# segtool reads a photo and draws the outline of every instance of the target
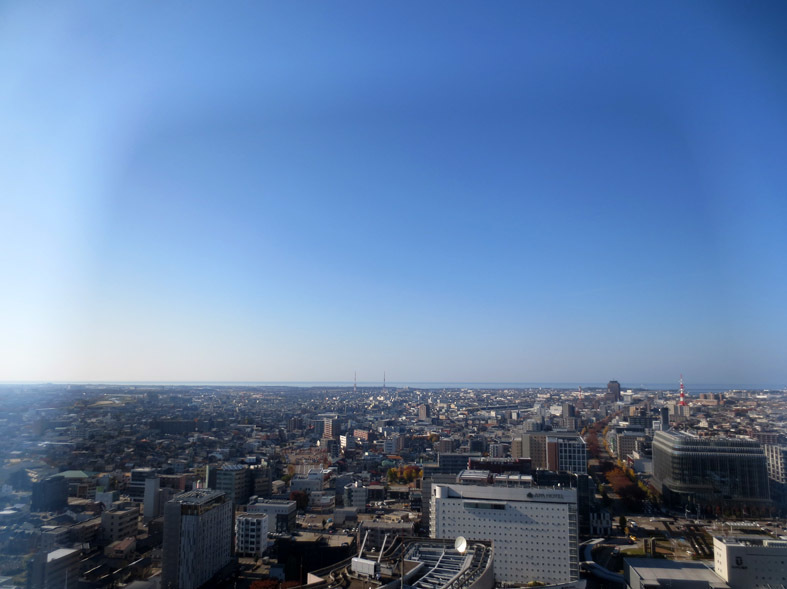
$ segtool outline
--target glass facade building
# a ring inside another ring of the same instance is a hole
[[[653,457],[654,477],[667,502],[673,504],[694,504],[702,506],[725,505],[761,505],[769,503],[769,488],[765,454],[759,442],[753,439],[724,437],[700,437],[683,432],[671,431],[655,432],[653,443]]]

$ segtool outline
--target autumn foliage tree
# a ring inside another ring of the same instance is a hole
[[[588,454],[591,458],[598,459],[600,455],[600,448],[598,440],[597,431],[591,430],[586,434],[585,439],[587,451]]]
[[[642,502],[647,496],[647,492],[638,485],[635,477],[631,474],[618,467],[607,470],[605,476],[613,490],[622,500],[628,509],[636,510],[640,508]]]
[[[387,478],[389,483],[409,484],[420,477],[422,473],[421,469],[414,465],[410,465],[405,467],[392,468],[387,471]]]

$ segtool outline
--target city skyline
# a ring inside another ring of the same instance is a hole
[[[147,381],[72,380],[68,381],[43,380],[0,381],[0,387],[18,386],[63,385],[118,386],[150,386],[177,387],[182,386],[232,388],[247,386],[252,388],[261,387],[279,387],[296,389],[325,388],[392,389],[418,389],[438,391],[442,389],[473,389],[498,391],[508,389],[538,389],[568,391],[581,389],[588,393],[601,393],[608,389],[605,383],[590,381],[566,382],[531,382],[429,381],[389,381],[384,385],[382,381],[331,381],[325,380],[303,381]],[[685,394],[689,396],[712,392],[753,391],[772,392],[783,392],[786,387],[775,383],[705,383],[699,382],[686,389]],[[634,382],[626,384],[622,391],[679,392],[679,383]]]
[[[491,7],[475,3],[384,6],[262,4],[228,9],[197,3],[188,12],[147,2],[132,7],[7,5],[0,9],[0,68],[2,218],[0,381],[348,382],[355,371],[374,382],[386,371],[394,382],[525,383],[676,383],[681,372],[694,382],[779,387],[786,386],[787,276],[784,270],[787,171],[781,161],[787,135],[786,8],[772,1],[749,6],[723,2],[632,7],[622,3],[576,6],[502,2]]]

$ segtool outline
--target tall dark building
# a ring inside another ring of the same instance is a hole
[[[669,409],[666,407],[664,407],[659,410],[662,431],[668,430],[670,426],[669,423]]]
[[[611,380],[607,386],[608,392],[612,397],[615,402],[619,402],[621,399],[621,387],[619,382],[615,380]]]
[[[65,477],[59,475],[55,475],[32,484],[31,511],[35,512],[52,511],[58,511],[67,507],[68,493],[68,483]]]

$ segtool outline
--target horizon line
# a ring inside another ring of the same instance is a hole
[[[253,386],[288,386],[302,388],[320,386],[352,386],[355,381],[330,381],[324,380],[302,381],[273,381],[215,380],[195,381],[173,380],[130,380],[126,381],[94,380],[0,380],[0,386],[27,385],[79,385],[136,386]],[[387,386],[411,386],[443,388],[453,387],[462,388],[478,387],[527,388],[571,388],[575,387],[606,388],[607,384],[602,382],[573,381],[436,381],[386,381]],[[787,386],[773,383],[744,384],[738,383],[694,383],[686,388],[701,389],[737,390],[787,390]],[[621,388],[632,389],[678,389],[679,381],[673,382],[644,382],[628,385],[621,383]],[[360,381],[356,383],[361,386],[383,388],[383,381]]]

